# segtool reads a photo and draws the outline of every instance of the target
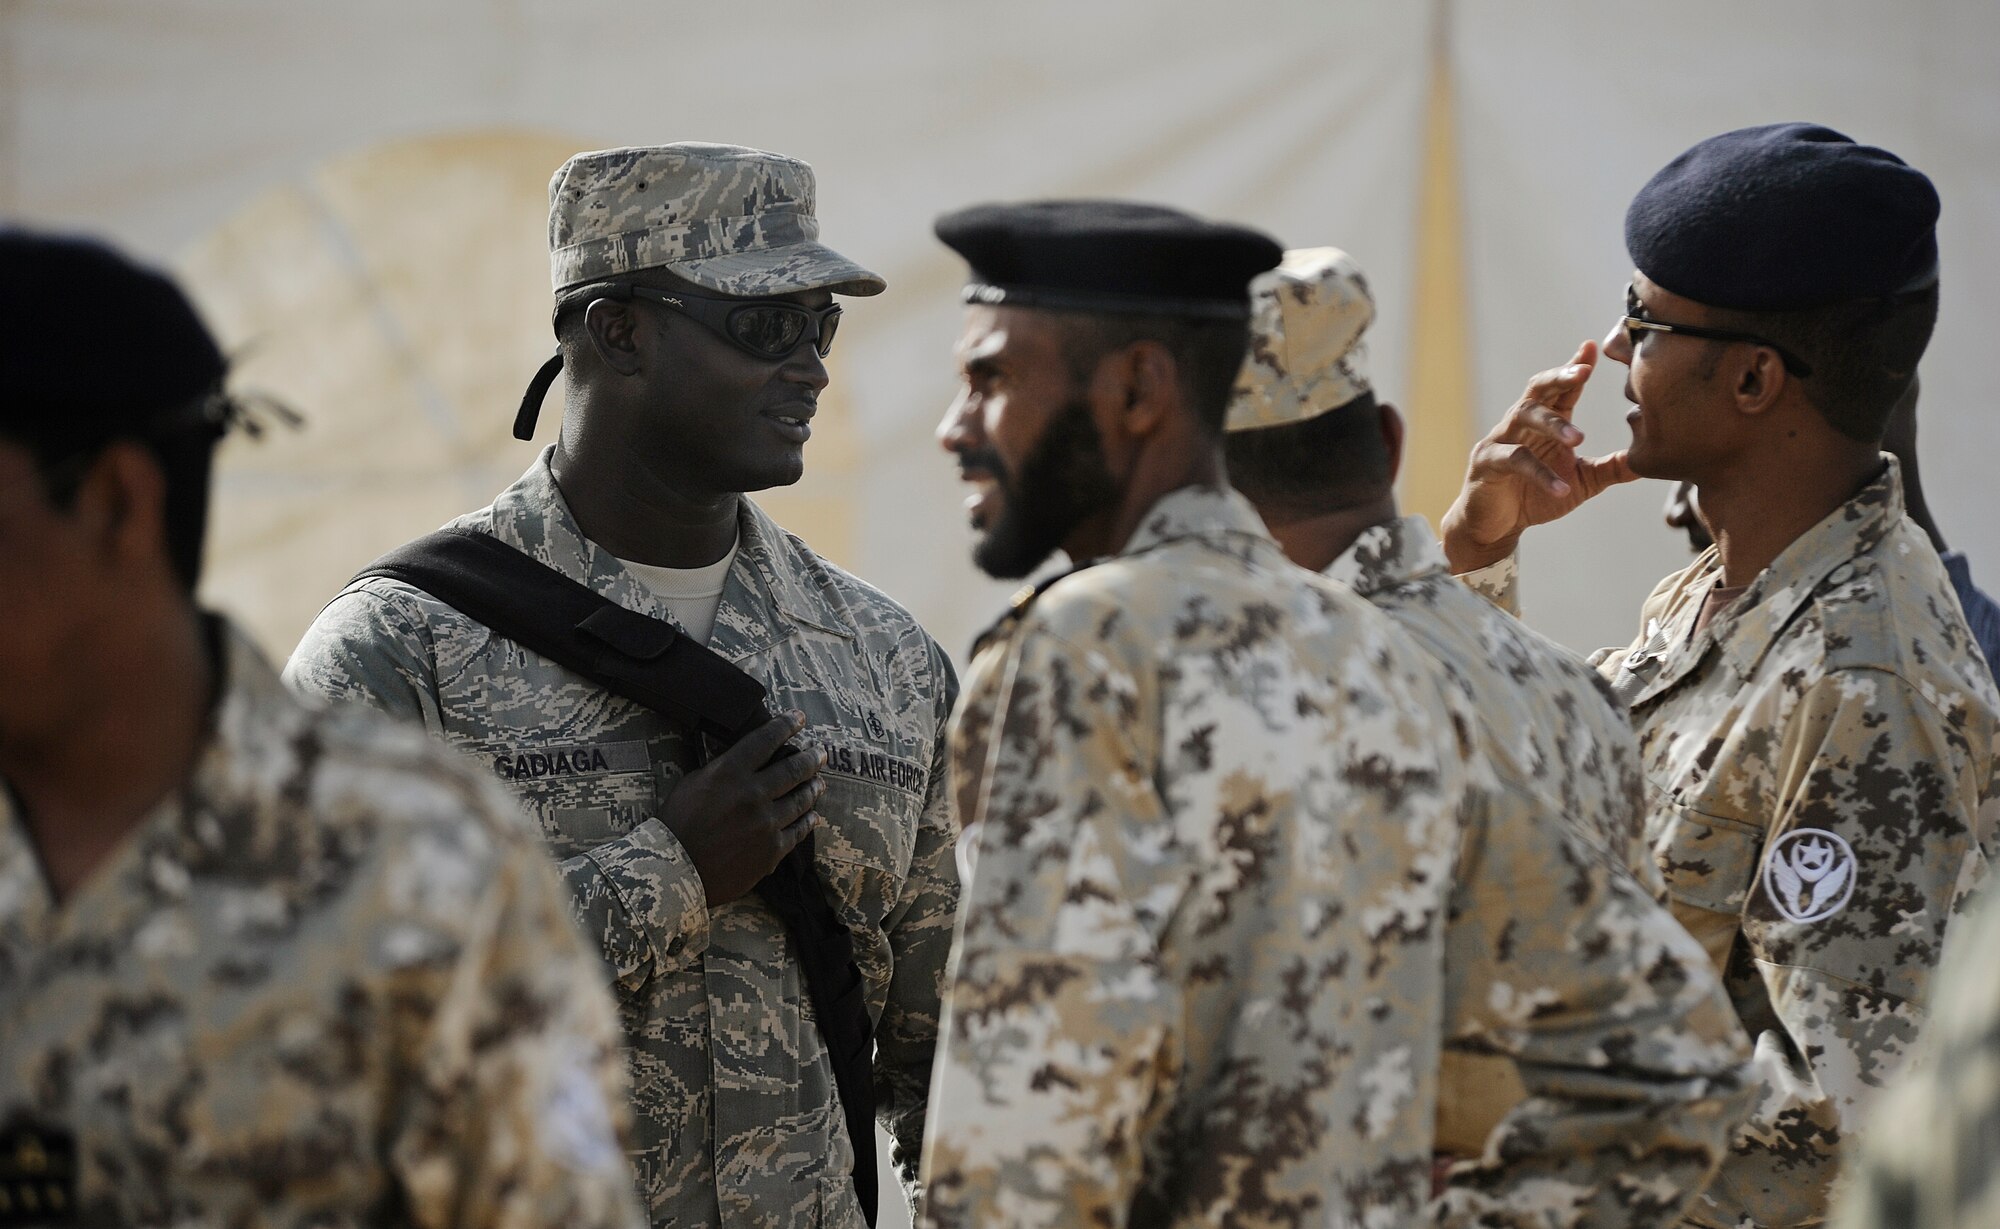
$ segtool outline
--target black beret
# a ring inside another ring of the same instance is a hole
[[[0,227],[0,391],[0,433],[40,441],[100,442],[123,435],[145,435],[180,424],[218,386],[227,368],[222,353],[185,296],[169,278],[91,240]]]
[[[1633,198],[1625,219],[1626,244],[1635,268],[1672,293],[1712,306],[1746,310],[1792,310],[1922,289],[1936,281],[1938,258],[1934,229],[1941,203],[1929,179],[1886,150],[1858,144],[1832,129],[1798,122],[1740,129],[1704,140],[1669,163]]]
[[[965,293],[966,301],[1102,313],[1247,319],[1249,280],[1279,263],[1283,250],[1274,239],[1250,228],[1207,221],[1171,208],[1120,201],[1081,200],[978,205],[947,214],[935,223],[936,236],[968,261],[973,278]]]

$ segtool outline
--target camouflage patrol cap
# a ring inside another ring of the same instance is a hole
[[[661,268],[693,283],[729,296],[767,296],[821,288],[848,295],[875,295],[886,287],[882,278],[818,242],[814,176],[804,161],[741,146],[685,142],[580,153],[567,160],[551,179],[549,229],[553,288],[558,294],[571,287],[651,268]]]
[[[1288,250],[1278,267],[1260,275],[1251,283],[1251,337],[1249,351],[1237,381],[1226,421],[1226,430],[1239,431],[1302,422],[1345,405],[1372,390],[1365,371],[1364,333],[1375,317],[1374,304],[1366,280],[1351,256],[1335,247]]]

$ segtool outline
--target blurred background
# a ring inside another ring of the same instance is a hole
[[[1990,479],[1985,361],[2000,330],[2000,7],[1984,0],[1694,0],[1640,7],[1579,0],[1288,0],[956,3],[768,1],[757,6],[586,0],[357,0],[300,5],[224,0],[0,0],[0,215],[98,232],[180,271],[239,362],[239,383],[275,393],[308,416],[305,431],[226,446],[205,588],[281,657],[344,578],[383,550],[485,502],[533,458],[508,430],[522,387],[550,349],[545,182],[566,155],[582,149],[690,138],[756,145],[805,158],[817,168],[825,239],[887,275],[887,294],[850,303],[803,484],[759,499],[818,549],[906,602],[958,654],[1007,591],[971,568],[954,472],[929,435],[951,395],[962,267],[929,233],[938,212],[981,199],[1104,194],[1161,201],[1265,227],[1289,245],[1343,245],[1370,273],[1381,315],[1371,337],[1375,382],[1412,419],[1405,501],[1435,518],[1454,492],[1468,445],[1513,399],[1525,379],[1610,327],[1628,272],[1620,238],[1624,203],[1655,169],[1694,140],[1740,124],[1811,118],[1891,149],[1934,177],[1942,193],[1943,311],[1924,371],[1923,454],[1933,505],[1949,540],[2000,579],[2000,485]],[[1576,648],[1627,641],[1639,600],[1686,552],[1659,521],[1659,484],[1640,482],[1531,537],[1524,555],[1530,621]],[[1622,368],[1605,370],[1578,414],[1593,452],[1624,442]],[[554,393],[537,443],[558,429]]]
[[[962,267],[929,234],[938,212],[982,199],[1098,195],[1156,200],[1264,227],[1288,244],[1345,246],[1369,272],[1382,314],[1371,336],[1375,383],[1411,420],[1405,501],[1435,519],[1454,493],[1469,443],[1510,404],[1526,377],[1603,334],[1622,309],[1624,204],[1657,167],[1697,139],[1744,124],[1808,118],[1893,150],[1934,177],[1942,196],[1943,315],[1923,371],[1923,468],[1942,530],[1990,582],[2000,579],[2000,483],[1993,480],[1987,369],[2000,329],[2000,7],[1989,0],[1709,0],[1609,5],[1590,0],[1192,0],[691,4],[665,0],[345,0],[312,4],[211,0],[0,0],[0,216],[101,233],[182,273],[239,363],[238,384],[274,393],[307,415],[307,429],[225,447],[205,596],[242,617],[279,659],[345,577],[383,550],[487,501],[533,458],[508,432],[523,385],[550,351],[545,215],[548,175],[575,150],[689,139],[760,145],[813,163],[826,240],[888,277],[880,298],[850,301],[803,484],[758,498],[813,546],[906,602],[954,654],[995,614],[1006,590],[971,568],[955,473],[930,436],[951,395]],[[1684,540],[1662,527],[1660,484],[1640,482],[1529,538],[1524,560],[1529,620],[1575,648],[1625,642],[1651,584],[1687,559]],[[1624,443],[1620,367],[1591,387],[1578,417],[1594,452]],[[116,341],[116,302],[94,324]],[[558,392],[535,445],[554,438]]]

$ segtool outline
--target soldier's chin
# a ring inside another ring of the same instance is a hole
[[[1034,524],[1026,519],[1015,515],[1011,504],[973,548],[973,561],[982,571],[997,579],[1022,579],[1040,567],[1059,549],[1064,532],[1052,526]]]
[[[1679,481],[1685,478],[1675,467],[1655,455],[1649,447],[1635,439],[1627,448],[1626,462],[1634,473],[1643,478]]]

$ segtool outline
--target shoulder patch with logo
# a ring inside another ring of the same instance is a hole
[[[1796,829],[1775,840],[1765,861],[1765,889],[1778,913],[1789,921],[1802,924],[1819,921],[1840,911],[1851,897],[1858,870],[1856,855],[1847,841],[1835,833],[1818,829]]]

